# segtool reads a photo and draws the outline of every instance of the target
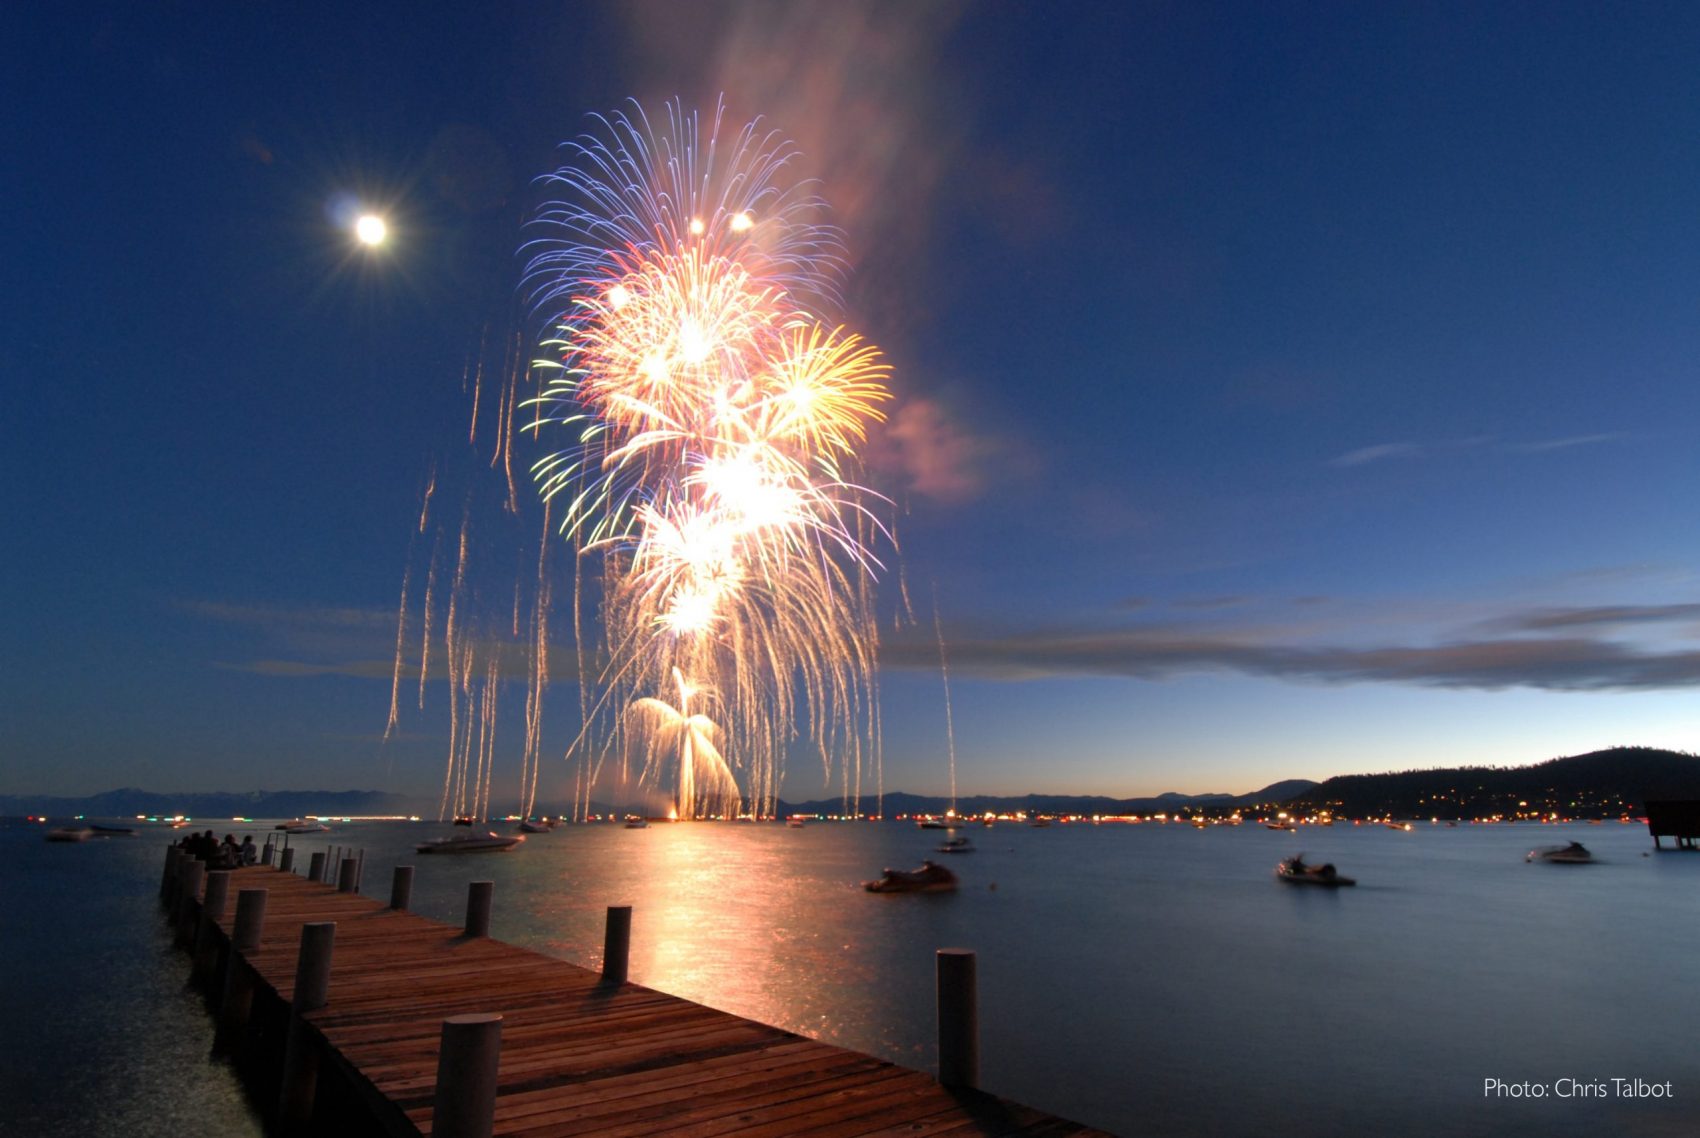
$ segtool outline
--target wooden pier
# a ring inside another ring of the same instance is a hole
[[[391,907],[354,892],[266,866],[234,870],[220,883],[190,860],[171,858],[161,890],[220,1020],[220,1036],[264,1108],[274,1100],[283,1132],[535,1136],[717,1136],[844,1138],[866,1135],[1092,1135],[1101,1133],[962,1085],[945,1086],[931,1076],[619,980],[625,967],[616,910],[610,914],[611,977],[476,934],[488,921],[489,892],[469,898],[468,928],[455,928],[405,912],[407,890],[399,869]],[[493,1070],[493,1105],[477,1071],[453,1067],[462,1044],[447,1042],[454,1033],[497,1037],[486,1059]],[[977,1071],[977,1057],[951,1056],[951,1071]]]

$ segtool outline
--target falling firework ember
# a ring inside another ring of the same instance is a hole
[[[610,748],[652,781],[673,767],[679,817],[734,813],[742,797],[757,814],[770,813],[792,741],[806,738],[848,794],[857,793],[864,760],[876,761],[875,629],[869,583],[880,564],[870,546],[888,538],[874,510],[883,500],[855,483],[857,452],[888,394],[880,352],[829,319],[844,263],[836,230],[818,223],[824,203],[785,178],[795,156],[788,143],[752,123],[725,142],[719,114],[707,127],[675,104],[660,131],[639,110],[597,119],[597,129],[568,146],[573,160],[550,179],[561,197],[540,214],[526,278],[533,302],[549,323],[543,384],[525,424],[549,451],[532,468],[540,491],[581,560],[599,566],[605,664],[578,748]]]

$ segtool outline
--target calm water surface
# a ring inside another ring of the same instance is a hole
[[[365,892],[385,898],[392,865],[416,864],[415,910],[458,923],[470,879],[496,880],[494,935],[592,967],[599,963],[605,906],[633,905],[632,979],[660,990],[916,1067],[932,1065],[934,950],[945,946],[979,952],[983,1086],[998,1093],[1127,1135],[1268,1134],[1693,1135],[1700,1115],[1700,1054],[1693,1045],[1700,979],[1700,855],[1653,856],[1644,826],[1335,828],[1288,835],[1258,827],[1004,826],[972,831],[978,852],[950,859],[964,886],[953,896],[870,896],[857,885],[886,866],[914,866],[942,835],[900,824],[597,826],[566,827],[502,856],[418,858],[411,845],[449,829],[432,824],[347,824],[302,845],[299,859],[332,843],[365,850]],[[182,1134],[185,1110],[204,1134],[256,1132],[222,1068],[205,1060],[209,1026],[181,985],[187,966],[167,948],[154,905],[165,836],[49,847],[35,828],[1,828],[7,899],[23,897],[23,923],[4,938],[3,1101],[25,1103],[26,1133]],[[1286,887],[1270,877],[1275,861],[1302,848],[1311,861],[1331,860],[1361,884],[1340,892]],[[1581,868],[1524,863],[1529,847],[1583,839],[1601,861]],[[1611,1097],[1613,1076],[1671,1085],[1674,1100]],[[1483,1097],[1487,1078],[1544,1086],[1546,1099]],[[1606,1086],[1607,1098],[1557,1098],[1564,1078]]]

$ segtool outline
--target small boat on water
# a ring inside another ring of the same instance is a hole
[[[923,829],[947,830],[953,828],[949,823],[935,819],[924,819],[917,822],[918,828]]]
[[[1291,831],[1295,829],[1292,823],[1283,821],[1274,823],[1264,823],[1265,827],[1272,830]]]
[[[466,834],[434,839],[416,846],[416,853],[449,854],[499,852],[510,850],[525,840],[524,835],[498,835],[492,831],[485,834]]]
[[[135,836],[136,832],[133,828],[103,825],[96,823],[89,827],[97,837]]]
[[[529,834],[536,833],[550,833],[553,829],[555,824],[545,820],[531,820],[527,819],[520,821],[518,828],[520,832]]]
[[[329,832],[330,827],[316,821],[295,820],[275,825],[275,830],[291,834],[299,834]]]
[[[471,827],[474,823],[474,819],[470,816],[456,816],[453,820],[453,825],[458,826]]]
[[[1585,864],[1593,862],[1593,855],[1581,843],[1573,841],[1566,845],[1542,847],[1530,851],[1525,858],[1527,862],[1546,862],[1556,864]]]
[[[1300,854],[1282,861],[1277,867],[1275,873],[1277,878],[1290,884],[1329,887],[1355,886],[1356,880],[1340,875],[1332,863],[1315,866],[1307,865]]]
[[[885,869],[880,879],[864,882],[863,886],[866,891],[874,893],[909,893],[918,892],[931,893],[955,891],[959,882],[956,875],[948,869],[927,859],[917,870],[908,871]]]
[[[790,828],[803,828],[805,822],[800,818],[792,818],[787,820],[787,826]]]
[[[641,829],[648,828],[649,823],[646,817],[631,816],[626,819],[624,824],[625,828],[632,829]]]
[[[94,832],[92,828],[87,826],[66,826],[53,828],[46,833],[45,840],[49,842],[83,842],[92,837]]]
[[[936,847],[939,852],[948,853],[972,853],[975,848],[971,840],[965,836],[959,836],[948,840]]]

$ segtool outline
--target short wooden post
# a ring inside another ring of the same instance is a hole
[[[205,981],[213,971],[220,934],[218,923],[222,918],[226,909],[231,871],[219,870],[207,874],[204,896],[195,936],[193,953],[192,980]]]
[[[303,924],[290,1014],[278,1110],[279,1121],[285,1130],[304,1127],[311,1120],[319,1065],[319,1050],[310,1037],[312,1030],[303,1017],[326,1004],[336,922],[312,922]]]
[[[502,1016],[494,1013],[458,1015],[446,1018],[442,1024],[438,1065],[433,1104],[432,1133],[436,1138],[491,1138],[498,1080]]]
[[[161,882],[160,893],[161,899],[169,910],[172,897],[172,888],[176,880],[178,865],[183,855],[183,851],[181,847],[174,844],[167,847],[164,875]]]
[[[315,882],[322,882],[324,878],[325,867],[327,855],[325,851],[311,853],[308,875],[309,880]]]
[[[185,948],[192,944],[194,929],[193,921],[199,909],[199,896],[206,874],[206,863],[197,858],[187,858],[181,863],[176,912],[176,942]]]
[[[262,849],[260,863],[261,865],[269,867],[273,864],[275,855],[275,847],[272,838],[268,836]]]
[[[252,1004],[254,976],[243,956],[259,949],[269,891],[264,888],[239,889],[231,941],[225,959],[223,980],[215,1047],[220,1050],[230,1050],[235,1046],[248,1022]]]
[[[358,869],[358,861],[352,857],[343,857],[340,864],[337,887],[339,893],[353,893],[357,891]]]
[[[606,913],[605,940],[601,982],[610,986],[626,983],[628,975],[632,907],[628,906],[608,906]]]
[[[279,867],[280,871],[288,873],[294,871],[294,865],[295,849],[286,845],[283,849],[281,854]]]
[[[973,1088],[977,1086],[979,1073],[976,966],[976,956],[973,950],[948,948],[937,950],[937,1001],[939,1082],[947,1086]]]
[[[494,881],[472,881],[469,886],[464,934],[470,937],[488,937],[490,926],[494,885]]]
[[[410,865],[397,865],[393,870],[391,894],[389,907],[393,910],[405,911],[409,908],[414,874],[414,867]]]

